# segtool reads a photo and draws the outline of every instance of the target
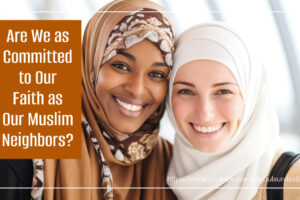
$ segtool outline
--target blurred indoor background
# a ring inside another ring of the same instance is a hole
[[[300,19],[300,1],[290,0],[193,0],[155,0],[153,1],[163,6],[169,11],[173,18],[177,27],[177,34],[179,34],[190,26],[200,23],[214,20],[227,22],[229,25],[250,36],[258,46],[264,63],[269,68],[269,72],[273,85],[273,97],[276,104],[280,122],[280,133],[284,146],[295,151],[300,152],[300,60],[299,56],[300,50],[300,27],[297,21]],[[0,7],[0,19],[7,20],[22,20],[31,19],[36,20],[43,19],[47,20],[56,19],[71,19],[82,20],[82,31],[83,31],[89,19],[96,11],[111,0],[1,0]],[[171,126],[166,115],[165,115],[161,124],[161,130],[160,134],[171,141],[174,141],[174,131]]]

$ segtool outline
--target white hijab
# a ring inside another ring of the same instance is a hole
[[[174,60],[174,65],[170,75],[169,92],[167,102],[167,110],[172,124],[176,131],[173,158],[170,165],[167,178],[167,182],[179,199],[193,200],[206,199],[246,200],[252,199],[257,192],[259,186],[268,175],[276,151],[279,132],[279,125],[277,117],[269,92],[270,90],[265,71],[261,63],[257,62],[250,48],[240,36],[235,33],[232,29],[221,23],[211,23],[209,24],[204,24],[193,27],[182,33],[178,40]],[[193,146],[181,133],[176,124],[172,109],[171,102],[173,84],[175,76],[179,68],[184,64],[199,59],[206,59],[220,62],[229,68],[237,80],[244,102],[245,108],[241,123],[235,135],[231,140],[222,150],[212,153],[201,152],[193,147]]]

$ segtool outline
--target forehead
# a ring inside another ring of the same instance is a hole
[[[228,82],[228,81],[236,83],[236,82],[235,78],[230,69],[223,64],[219,62],[213,60],[199,59],[201,60],[197,60],[186,63],[180,67],[176,74],[174,81],[181,81],[194,82],[195,84],[199,83],[202,84],[209,83]]]

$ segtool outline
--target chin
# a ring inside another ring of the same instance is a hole
[[[220,151],[224,148],[224,145],[220,144],[214,144],[216,143],[208,144],[207,145],[208,141],[203,142],[206,144],[201,144],[198,142],[197,144],[193,144],[194,147],[198,150],[202,152],[208,153],[212,153]]]
[[[121,125],[119,122],[115,129],[120,132],[126,134],[131,134],[137,131],[141,126],[130,126],[130,124],[126,123],[124,124],[126,125]],[[120,128],[120,127],[124,127],[125,128]]]

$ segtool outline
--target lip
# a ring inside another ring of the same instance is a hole
[[[117,108],[120,113],[126,117],[133,118],[139,117],[143,113],[145,109],[149,104],[141,100],[137,99],[131,99],[123,97],[116,96],[112,95],[112,97]],[[136,111],[131,111],[126,109],[117,102],[117,98],[118,99],[123,102],[129,104],[133,104],[138,106],[142,106],[142,108],[140,110]]]
[[[147,103],[139,99],[132,99],[124,97],[123,97],[112,95],[114,99],[117,98],[122,101],[129,104],[133,104],[141,106],[143,106],[147,105]]]
[[[193,125],[193,123],[189,122],[191,123],[189,123],[194,132],[197,136],[206,137],[214,137],[221,134],[221,132],[226,125],[227,124],[226,122],[222,123],[222,127],[219,129],[215,131],[207,133],[200,132],[195,129]]]

